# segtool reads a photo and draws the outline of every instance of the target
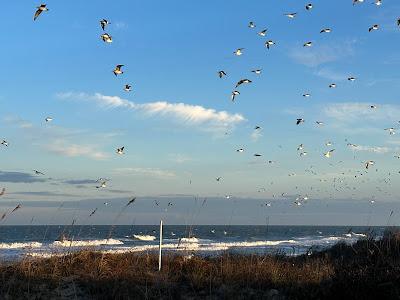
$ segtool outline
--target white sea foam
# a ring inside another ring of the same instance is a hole
[[[0,243],[0,249],[13,249],[38,248],[42,246],[42,243],[38,242],[32,242],[24,243],[17,242],[13,243]]]
[[[155,236],[149,235],[133,235],[134,238],[142,241],[153,241],[157,238]]]
[[[77,241],[72,240],[72,241],[68,240],[60,241],[56,241],[51,244],[51,246],[56,247],[86,247],[90,246],[111,245],[121,245],[125,244],[122,241],[114,239],[104,239],[100,240],[75,240]]]

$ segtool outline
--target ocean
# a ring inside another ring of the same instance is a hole
[[[385,227],[313,226],[224,226],[218,225],[170,226],[166,225],[163,230],[163,251],[170,251],[188,253],[197,253],[201,255],[217,255],[225,251],[236,253],[243,253],[299,255],[310,251],[321,250],[341,241],[348,243],[353,243],[370,235],[377,238],[383,235]],[[47,257],[53,255],[59,255],[83,249],[93,249],[112,253],[158,251],[159,241],[159,225],[119,225],[115,226],[105,225],[87,226],[89,225],[59,226],[0,226],[0,260],[14,260],[29,256],[36,256]]]

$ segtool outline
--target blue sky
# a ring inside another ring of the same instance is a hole
[[[37,3],[17,1],[7,3],[3,23],[6,29],[0,51],[3,56],[0,93],[2,138],[9,142],[9,146],[0,148],[2,157],[0,182],[6,189],[0,208],[0,212],[7,212],[21,202],[24,209],[5,220],[6,224],[25,223],[34,214],[38,223],[50,222],[46,216],[54,205],[37,211],[33,203],[89,202],[82,215],[108,200],[123,201],[134,195],[144,199],[163,199],[167,194],[169,201],[192,201],[195,196],[215,198],[215,205],[210,200],[197,222],[220,223],[219,215],[230,215],[232,207],[249,205],[249,211],[232,222],[249,224],[262,222],[265,217],[257,218],[262,203],[273,203],[266,214],[284,215],[279,207],[286,207],[296,224],[348,224],[355,220],[362,225],[365,219],[362,211],[369,211],[373,199],[375,206],[384,205],[388,209],[378,208],[375,223],[384,224],[390,207],[396,208],[400,165],[400,135],[390,135],[384,128],[399,127],[400,107],[398,103],[400,28],[395,24],[400,15],[400,5],[393,0],[387,0],[379,7],[368,2],[353,6],[351,0],[315,1],[312,11],[306,11],[301,1],[266,1],[214,1],[198,2],[176,1],[121,1],[112,4],[108,1],[48,1],[49,11],[42,13],[36,21],[32,20]],[[189,211],[178,204],[163,217],[180,224]],[[112,23],[105,29],[113,38],[113,44],[102,43],[99,21],[104,17]],[[238,87],[241,93],[233,104],[229,98],[237,81],[246,77],[253,83]],[[319,201],[324,201],[346,212],[346,217],[331,216]],[[140,223],[156,223],[161,214],[153,204],[154,211],[142,218]],[[97,223],[111,223],[107,208],[99,209]],[[97,178],[109,178],[106,189],[95,189]],[[115,77],[112,72],[116,64],[124,64],[124,75]],[[309,196],[300,209],[292,204],[297,197]],[[268,51],[263,43],[271,39],[277,43]],[[276,223],[290,224],[291,218],[276,218]],[[300,156],[297,148],[302,143],[308,155]],[[119,156],[114,151],[124,145],[126,154]],[[238,48],[245,48],[242,57],[232,54]],[[369,159],[376,163],[368,171],[364,166]],[[379,31],[367,32],[373,24],[380,24]],[[223,69],[228,75],[220,80],[216,74]],[[296,18],[290,20],[283,14],[297,12]],[[320,34],[320,29],[331,27],[332,33]],[[123,86],[132,84],[133,92],[124,92]],[[256,35],[262,29],[268,29],[266,37]],[[296,118],[304,118],[306,123],[296,126]],[[322,154],[334,148],[331,159]],[[260,68],[264,71],[259,76],[250,71]],[[34,175],[33,169],[41,170],[45,176]],[[313,41],[313,47],[302,47],[308,41]],[[48,116],[55,118],[51,123],[43,121]],[[256,28],[248,28],[249,21],[256,23]],[[358,78],[353,83],[346,79],[351,76]],[[332,83],[338,84],[336,89],[327,88]],[[324,121],[324,126],[316,126],[316,121]],[[230,202],[224,202],[226,195],[231,195]],[[304,98],[303,93],[310,93],[312,97]],[[220,210],[214,219],[209,216]],[[253,130],[257,124],[262,130]],[[244,148],[243,154],[235,151]]]

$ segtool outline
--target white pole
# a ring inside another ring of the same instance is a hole
[[[162,260],[162,245],[163,229],[163,222],[164,221],[160,220],[160,234],[159,239],[160,237],[159,248],[159,264],[158,268],[159,272],[161,270]]]

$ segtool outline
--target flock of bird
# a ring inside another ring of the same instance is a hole
[[[343,177],[334,177],[333,182],[334,191],[338,192],[348,188],[348,190],[355,189],[349,182],[347,175],[354,174],[354,179],[362,176],[375,165],[375,161],[369,160],[361,163],[363,163],[364,171],[359,171],[349,170],[348,173],[342,172]],[[244,85],[252,84],[252,80],[248,78],[241,78],[236,83],[231,93],[231,100],[233,103],[238,100],[241,93],[240,90]],[[113,42],[112,35],[106,32],[111,23],[106,19],[100,19],[100,27],[102,31],[100,37],[103,42],[109,44]],[[35,21],[44,13],[50,12],[46,4],[41,4],[35,11],[33,19]],[[297,206],[301,206],[309,200],[309,196],[299,194],[293,203]],[[275,40],[267,39],[264,43],[265,48],[270,51],[274,48],[279,46]],[[124,64],[117,64],[112,72],[116,77],[124,74]],[[108,179],[101,178],[97,180],[96,189],[102,189],[107,187]],[[298,155],[303,157],[308,155],[304,144],[300,144],[297,148]],[[236,49],[233,53],[234,56],[239,57],[246,54],[246,48],[241,47]],[[334,30],[330,27],[324,27],[319,30],[319,34],[331,34]],[[283,15],[292,21],[298,17],[298,12],[292,12]],[[334,154],[336,149],[331,149],[323,153],[323,157],[330,159]],[[257,32],[257,35],[263,38],[266,37],[269,32],[266,27]],[[221,80],[230,75],[224,70],[220,70],[216,73]],[[380,29],[379,24],[372,24],[367,29],[369,33]],[[314,46],[314,42],[309,40],[303,42],[303,47],[309,48]],[[116,155],[122,155],[125,153],[125,147],[121,146],[116,149]],[[396,127],[391,127],[383,129],[393,136],[396,132]],[[258,27],[254,21],[249,21],[248,26],[249,30],[254,30]],[[316,175],[318,175],[314,165],[304,171]],[[315,8],[312,3],[305,4],[305,9],[308,13]],[[295,124],[299,126],[306,122],[304,118],[300,117],[295,120]],[[257,76],[262,76],[262,69],[254,69],[250,72]],[[127,92],[132,91],[132,85],[128,83],[124,85],[123,90]],[[354,151],[358,146],[346,140],[348,147]],[[328,85],[328,88],[333,89],[337,88],[337,83],[333,82]],[[353,5],[357,5],[362,4],[365,0],[353,0]],[[346,79],[350,82],[354,82],[358,79],[351,75]],[[135,202],[136,196],[128,201],[125,208]],[[310,92],[303,92],[302,97],[307,98],[312,96]],[[5,147],[9,147],[9,141],[2,140],[1,145]],[[376,0],[372,3],[380,7],[382,4],[382,0]],[[33,170],[34,174],[40,176],[46,175],[38,170]],[[323,121],[318,120],[314,122],[318,126],[325,126]],[[21,208],[21,204],[18,204],[15,208],[10,211],[10,214]],[[267,192],[267,187],[260,187],[257,192]],[[383,183],[390,184],[390,177],[382,179]],[[370,105],[369,109],[374,110],[379,109],[377,105]],[[45,118],[45,122],[52,122],[53,118],[49,116]],[[261,126],[258,125],[254,127],[255,132],[262,130]],[[97,206],[90,214],[89,217],[93,216],[98,210]],[[325,143],[325,147],[330,147],[334,144],[330,141]],[[215,180],[220,183],[224,179],[219,175]],[[240,148],[235,151],[241,153],[245,152],[245,148]],[[261,153],[255,153],[253,157],[262,157]],[[2,197],[6,192],[4,187],[0,193]],[[270,207],[271,202],[266,202],[263,206]],[[0,220],[4,220],[8,212],[1,216]],[[395,22],[400,28],[400,17]],[[267,163],[272,164],[276,162],[268,159]],[[173,202],[168,202],[167,207],[173,206]],[[230,199],[232,195],[225,195],[226,199]],[[159,202],[155,199],[155,205],[159,207]],[[287,196],[284,192],[279,197]],[[289,176],[295,176],[295,173],[290,173]],[[384,192],[379,186],[377,190]],[[376,199],[373,199],[369,202],[374,203]],[[400,159],[400,154],[394,157]],[[314,186],[309,188],[314,191]],[[103,204],[108,206],[108,201]],[[369,180],[367,177],[364,182]],[[324,181],[324,179],[319,180]]]

